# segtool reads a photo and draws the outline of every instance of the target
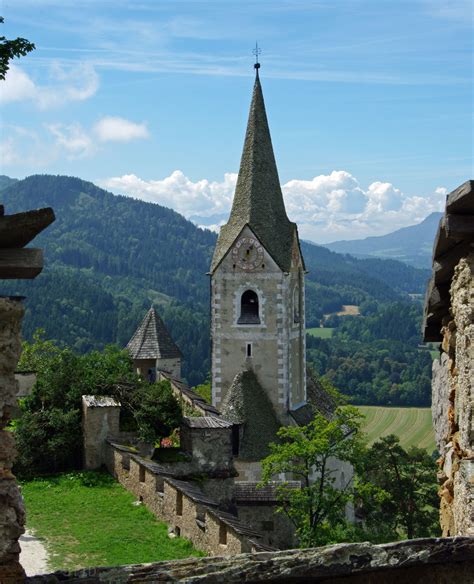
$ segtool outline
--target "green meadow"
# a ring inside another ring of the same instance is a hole
[[[306,329],[307,334],[308,334],[314,337],[325,339],[331,338],[333,334],[333,328],[332,328],[313,327],[315,328],[310,328]]]
[[[432,425],[431,408],[406,407],[357,406],[360,411],[364,414],[365,418],[363,429],[366,433],[368,438],[369,444],[386,435],[393,434],[399,437],[401,445],[406,449],[412,446],[417,446],[427,450],[430,454],[435,448],[434,433]]]
[[[76,472],[22,482],[22,492],[27,510],[27,528],[33,531],[34,535],[43,540],[49,555],[48,565],[52,569],[74,569],[93,566],[142,563],[204,555],[195,550],[190,542],[181,538],[169,539],[166,524],[156,520],[155,516],[143,505],[137,505],[134,496],[128,492],[108,474],[101,472]]]

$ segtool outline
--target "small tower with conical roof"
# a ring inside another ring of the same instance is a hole
[[[151,307],[129,342],[126,347],[135,366],[138,374],[150,381],[155,381],[157,377],[157,372],[162,371],[179,380],[181,377],[181,365],[182,353],[173,340],[155,309]]]
[[[306,403],[305,329],[304,306],[304,263],[300,248],[297,227],[287,217],[270,135],[258,69],[256,65],[256,76],[240,168],[230,218],[220,231],[211,266],[212,400],[216,408],[230,403],[226,397],[238,375],[245,371],[252,371],[268,398],[280,423],[289,424],[289,414]]]

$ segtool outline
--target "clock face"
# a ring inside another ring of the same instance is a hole
[[[263,247],[260,244],[255,238],[249,237],[241,237],[236,243],[232,251],[232,258],[234,263],[240,268],[244,270],[253,270],[261,266],[263,261],[264,253]]]

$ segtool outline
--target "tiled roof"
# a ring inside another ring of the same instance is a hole
[[[215,270],[245,226],[249,226],[280,268],[285,271],[290,270],[293,244],[297,229],[296,225],[288,219],[285,208],[273,150],[260,81],[257,73],[254,87],[242,157],[230,218],[220,231],[211,266],[211,273]]]
[[[83,394],[82,399],[88,407],[120,407],[121,404],[112,397],[110,396],[85,395]]]
[[[209,513],[214,516],[233,529],[238,533],[247,536],[255,537],[259,538],[263,535],[261,533],[249,527],[245,524],[239,519],[235,516],[220,509],[217,508],[213,509],[209,509]]]
[[[307,392],[307,403],[303,406],[295,410],[289,412],[299,426],[303,426],[309,424],[313,419],[316,412],[318,412],[327,418],[331,417],[337,405],[335,400],[323,387],[318,379],[312,375],[311,371],[307,370],[306,378]]]
[[[203,493],[199,487],[188,481],[184,481],[172,478],[166,478],[165,481],[188,497],[192,500],[198,503],[213,507],[217,506],[218,503]]]
[[[216,416],[202,416],[200,417],[184,417],[183,420],[184,424],[191,428],[229,428],[233,426],[231,422],[226,421],[226,420]]]
[[[276,434],[281,424],[277,417],[272,404],[265,391],[260,384],[254,372],[249,370],[237,374],[223,401],[221,409],[222,417],[233,423],[242,425],[238,458],[245,460],[259,461],[270,453],[268,444],[277,440]]]
[[[280,481],[274,481],[262,487],[258,487],[258,483],[247,481],[237,481],[235,483],[233,492],[236,502],[272,502],[277,500],[277,487],[285,485],[285,488],[292,489],[300,489],[301,485],[299,481],[288,481],[284,483]]]
[[[181,358],[182,354],[180,350],[174,342],[167,330],[162,320],[153,307],[147,313],[126,347],[132,359],[166,359]]]
[[[181,381],[174,378],[166,372],[160,372],[161,376],[169,380],[173,388],[178,392],[191,401],[194,408],[205,413],[206,416],[220,416],[219,410],[209,403],[201,396],[194,391],[187,385]]]

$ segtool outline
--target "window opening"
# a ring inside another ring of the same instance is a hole
[[[147,378],[150,383],[152,383],[156,382],[156,368],[149,368],[148,371]]]
[[[294,290],[293,299],[294,319],[294,323],[299,323],[300,321],[300,316],[299,295],[299,289],[297,285]]]
[[[227,529],[225,524],[221,523],[220,522],[219,531],[219,543],[222,545],[227,545]]]
[[[252,356],[252,343],[247,343],[246,348],[246,354],[247,358],[251,358]]]
[[[177,491],[176,496],[176,513],[178,516],[182,516],[183,508],[183,496],[181,492]]]
[[[241,301],[241,307],[240,316],[238,320],[238,324],[260,324],[259,309],[259,303],[258,296],[255,292],[251,290],[247,290],[242,294]]]
[[[236,424],[235,423],[232,427],[232,453],[234,456],[238,456],[239,452],[240,430],[240,426]]]
[[[141,482],[145,482],[145,467],[140,465],[139,468],[139,481]]]

